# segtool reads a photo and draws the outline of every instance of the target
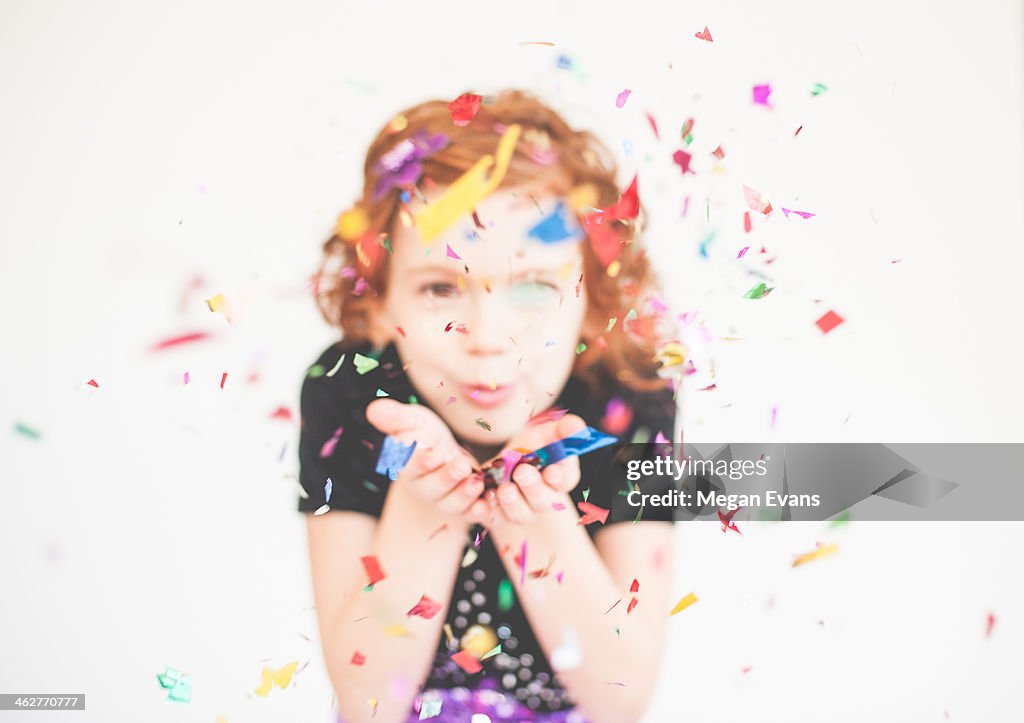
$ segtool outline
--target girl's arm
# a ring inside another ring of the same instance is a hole
[[[592,543],[568,494],[561,495],[562,509],[542,512],[524,524],[495,525],[490,531],[522,606],[549,661],[570,660],[577,651],[582,656],[578,667],[555,671],[583,713],[595,723],[637,721],[648,707],[658,675],[668,617],[672,558],[672,523],[619,523],[599,531]],[[526,586],[521,584],[522,568],[515,561],[526,541]],[[547,567],[552,560],[548,576],[531,580],[530,572]],[[638,593],[629,592],[633,579],[639,581]],[[639,602],[627,613],[634,596]],[[564,572],[561,583],[556,579],[557,572]]]
[[[379,520],[357,512],[333,511],[318,517],[309,514],[307,524],[314,592],[325,662],[337,698],[340,714],[345,723],[403,721],[409,714],[415,694],[427,676],[437,648],[466,539],[465,528],[449,517],[431,512],[404,491],[401,485],[392,484]],[[361,560],[363,556],[375,556],[386,577],[364,592],[368,579]],[[425,595],[443,606],[431,619],[405,615]],[[365,658],[360,666],[352,662],[356,652]],[[445,523],[448,527],[429,539]]]

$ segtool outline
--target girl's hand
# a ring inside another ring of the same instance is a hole
[[[406,444],[416,440],[417,445],[408,463],[398,474],[394,483],[424,505],[446,519],[454,517],[469,522],[471,508],[476,502],[478,515],[486,509],[486,504],[479,499],[484,487],[483,482],[473,476],[474,459],[456,443],[447,425],[432,411],[420,405],[404,404],[391,399],[378,399],[366,407],[366,415],[369,422],[381,432],[395,437]]]
[[[536,516],[555,509],[556,503],[566,504],[567,494],[580,483],[579,457],[573,456],[547,467],[541,471],[528,464],[516,465],[510,481],[499,485],[496,490],[489,490],[486,496],[490,507],[489,513],[481,520],[474,520],[490,526],[508,524],[524,525],[534,520]],[[566,415],[560,419],[528,428],[509,442],[505,448],[537,449],[581,430],[586,426],[582,419],[575,415]],[[475,507],[469,511],[474,515],[480,511]]]

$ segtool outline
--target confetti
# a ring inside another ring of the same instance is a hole
[[[627,607],[627,614],[631,613],[638,603],[638,598],[633,597]]]
[[[167,695],[167,700],[177,702],[182,702],[186,703],[190,702],[191,694],[192,677],[182,672],[169,667],[165,667],[165,672],[156,676],[161,687],[169,691]]]
[[[820,83],[815,83],[810,90],[812,97],[815,97],[823,93],[829,89],[824,84]]]
[[[808,219],[815,216],[816,214],[808,212],[800,211],[793,210],[782,207],[781,210],[783,211],[785,218],[789,219],[788,218],[790,213],[797,215],[804,219]]]
[[[620,598],[609,608],[605,611],[604,615],[606,615],[614,609],[620,602],[621,604],[621,598]]]
[[[719,159],[724,159],[725,155],[725,151],[720,144],[712,153],[712,155]]]
[[[190,382],[190,374],[187,370],[183,375],[183,385],[188,385]]]
[[[261,671],[262,683],[254,692],[263,697],[267,697],[274,686],[284,689],[291,683],[292,677],[298,665],[298,661],[294,661],[286,665],[275,671],[269,668],[264,667]]]
[[[583,231],[566,213],[566,207],[564,203],[559,201],[552,212],[546,216],[528,231],[528,236],[544,243],[553,243],[568,240],[579,240],[583,235]]]
[[[762,105],[766,107],[771,107],[769,100],[769,96],[772,91],[770,84],[762,84],[753,87],[753,102],[758,105]]]
[[[633,419],[633,413],[631,409],[622,399],[616,397],[611,399],[607,402],[604,417],[602,418],[601,425],[606,432],[613,435],[620,435],[624,433]]]
[[[820,545],[813,551],[796,556],[792,564],[793,568],[819,558],[834,554],[838,551],[838,544],[832,543],[824,546]]]
[[[749,246],[745,246],[744,248],[740,250],[736,258],[740,259],[744,258],[750,247]]]
[[[845,321],[840,315],[835,312],[830,310],[816,321],[815,323],[824,335],[832,330]]]
[[[343,431],[343,427],[339,427],[335,431],[331,438],[330,438],[324,442],[319,453],[319,458],[326,458],[332,455]]]
[[[616,107],[621,109],[626,103],[631,93],[631,89],[625,89],[617,95],[615,103]]]
[[[722,532],[725,533],[730,529],[742,535],[742,533],[732,519],[737,512],[743,508],[739,507],[734,508],[725,513],[719,510],[717,512],[719,519],[722,523]]]
[[[329,504],[323,504],[314,511],[314,516],[320,516],[329,512],[331,508],[330,508]]]
[[[477,114],[481,106],[482,100],[482,96],[470,93],[464,93],[447,105],[454,125],[462,127],[468,125]]]
[[[361,666],[365,663],[366,657],[358,651],[354,651],[354,652],[350,661],[350,664],[358,666]]]
[[[482,418],[476,418],[475,423],[483,429],[489,431],[493,430],[491,426],[487,421]]]
[[[222,375],[220,383],[220,389],[224,389],[225,384],[228,374],[225,370],[222,374]]]
[[[768,295],[773,289],[773,287],[767,287],[765,283],[761,282],[752,288],[744,294],[744,298],[753,299],[761,299]]]
[[[374,188],[373,201],[379,200],[396,187],[413,185],[422,175],[422,161],[432,156],[447,146],[450,140],[443,132],[430,136],[422,129],[413,137],[401,141],[391,150],[383,155],[374,170],[378,177]],[[366,252],[366,244],[361,242],[356,251],[362,249]],[[369,239],[371,247],[379,248],[373,240]],[[362,241],[366,241],[367,237],[363,236]]]
[[[433,618],[441,609],[442,605],[423,594],[420,599],[407,613],[407,617],[412,616],[418,616],[427,619]]]
[[[369,228],[369,219],[365,211],[361,208],[355,207],[340,214],[337,220],[335,230],[336,235],[345,240],[353,241],[363,236]]]
[[[470,651],[466,650],[462,650],[451,656],[451,660],[460,666],[467,674],[474,674],[481,671],[483,667],[478,660],[474,657]]]
[[[40,432],[20,422],[15,422],[14,429],[16,433],[30,439],[38,439],[42,436]]]
[[[535,425],[557,420],[567,414],[569,410],[562,408],[553,408],[533,416],[528,422],[528,425]]]
[[[585,501],[581,501],[577,505],[580,511],[584,513],[582,517],[577,521],[577,525],[587,525],[599,520],[602,524],[606,523],[609,511]]]
[[[771,212],[771,205],[763,195],[758,191],[748,186],[743,185],[744,196],[747,204],[750,209],[766,215]]]
[[[206,332],[195,332],[173,337],[167,338],[156,343],[150,348],[150,352],[160,351],[177,346],[210,338],[210,334]]]
[[[439,716],[442,708],[443,699],[438,698],[434,699],[423,700],[422,703],[419,715],[419,720],[423,720]]]
[[[498,188],[507,171],[522,128],[518,125],[514,124],[509,126],[501,138],[495,156],[486,155],[447,188],[443,195],[430,205],[419,210],[415,216],[415,223],[424,242],[430,242],[462,216],[467,214],[485,198]],[[495,166],[490,178],[485,180],[484,175],[493,164]]]
[[[695,173],[690,167],[692,156],[691,154],[683,150],[678,150],[673,153],[672,159],[680,168],[683,175],[690,173]]]
[[[416,447],[416,441],[406,444],[389,435],[383,441],[375,469],[377,473],[385,476],[390,480],[395,480],[398,474],[408,463]]]
[[[703,40],[709,43],[713,42],[713,39],[707,26],[706,25],[703,31],[699,31],[695,34],[695,38]]]
[[[992,634],[996,621],[996,616],[992,613],[988,613],[986,617],[986,624],[985,637],[990,638]]]
[[[334,366],[326,375],[328,377],[333,377],[337,372],[340,368],[345,359],[346,354],[342,354]]]
[[[360,559],[369,580],[369,585],[373,585],[386,578],[386,576],[379,563],[378,559],[374,556],[363,556]]]
[[[585,343],[581,342],[576,346],[575,352],[578,356],[580,354],[587,349],[587,345]]]
[[[684,610],[688,607],[695,603],[698,599],[695,594],[691,592],[681,598],[671,610],[669,613],[670,616],[674,615]]]
[[[521,550],[519,558],[520,568],[520,584],[521,586],[525,584],[526,561],[527,551],[527,542],[525,538],[521,545]]]
[[[375,369],[379,366],[379,360],[356,353],[353,360],[354,365],[358,374],[363,375]]]

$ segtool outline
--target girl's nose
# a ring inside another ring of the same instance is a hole
[[[469,317],[467,321],[468,332],[465,336],[468,352],[478,355],[491,355],[504,353],[512,343],[508,333],[510,310],[504,306],[497,294],[481,290],[478,294],[473,295]]]

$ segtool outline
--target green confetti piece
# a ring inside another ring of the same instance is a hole
[[[484,654],[480,659],[481,661],[489,658],[501,653],[501,644],[499,644]]]
[[[605,330],[605,334],[609,332],[615,327],[617,321],[617,317],[611,317],[609,320]]]
[[[511,581],[507,578],[503,578],[499,584],[498,589],[498,601],[499,609],[503,612],[507,611],[513,607],[514,603],[514,590]]]
[[[378,388],[376,391],[376,397],[380,398],[383,397],[389,397],[390,395],[382,389]]]
[[[589,496],[590,490],[590,488],[587,488],[582,491],[583,501],[587,501]]]
[[[492,431],[492,428],[487,421],[482,418],[477,418],[475,421],[476,424],[482,428],[488,431]]]
[[[753,299],[761,299],[768,295],[773,289],[773,287],[767,287],[765,283],[761,282],[744,294],[744,298]]]
[[[635,309],[631,307],[624,319],[626,322],[634,320],[638,318],[638,314]]]
[[[16,422],[14,428],[16,433],[31,439],[38,439],[41,437],[41,433],[34,429],[20,422]]]
[[[684,138],[683,140],[684,142],[687,146],[691,145],[693,141],[693,137],[692,133],[688,133]]]
[[[408,403],[411,404],[419,404],[418,399],[415,395],[410,395],[408,399]]]
[[[373,492],[379,492],[380,488],[375,484],[369,480],[363,479],[362,483],[365,488]]]
[[[375,586],[371,583],[364,587],[363,590],[365,592],[372,592],[374,587]]]
[[[381,244],[386,250],[389,254],[393,254],[393,251],[390,239],[386,236],[381,240]]]
[[[577,355],[581,353],[586,350],[587,346],[585,343],[581,342],[577,345],[575,352]]]
[[[812,96],[817,96],[827,91],[827,86],[821,83],[815,83],[812,87],[811,92]]]
[[[379,366],[378,360],[358,353],[356,353],[353,362],[358,374],[363,375],[375,369]]]
[[[315,378],[322,377],[325,373],[325,368],[319,364],[315,364],[307,370],[307,376],[311,378]]]
[[[156,676],[161,687],[169,691],[167,695],[167,700],[186,703],[190,702],[192,681],[191,676],[169,667],[165,667],[165,672]]]
[[[829,528],[833,528],[838,527],[850,521],[850,516],[848,511],[843,511],[837,518],[830,523]]]
[[[615,627],[615,631],[617,635],[621,637],[621,628],[617,627]]]

